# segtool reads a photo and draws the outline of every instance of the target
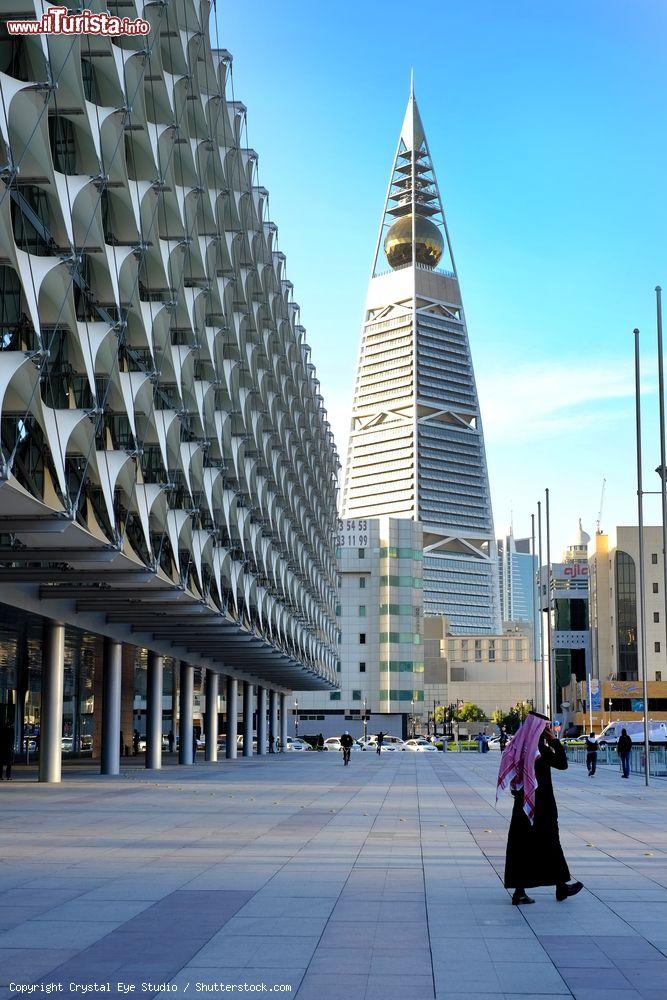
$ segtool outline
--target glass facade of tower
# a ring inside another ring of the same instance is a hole
[[[369,289],[352,418],[343,510],[344,517],[405,517],[422,523],[424,546],[424,614],[446,615],[453,634],[500,633],[500,605],[495,539],[481,418],[462,302],[441,200],[416,101],[411,95],[394,164]],[[381,270],[380,255],[383,246],[391,271]]]

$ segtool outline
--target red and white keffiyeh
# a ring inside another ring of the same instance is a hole
[[[535,762],[540,753],[539,742],[548,721],[545,717],[530,713],[510,743],[502,754],[497,783],[496,800],[501,789],[505,789],[509,783],[513,791],[523,790],[523,809],[532,825],[534,820],[535,798],[537,783],[535,772]]]

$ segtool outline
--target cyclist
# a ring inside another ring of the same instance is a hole
[[[354,741],[352,737],[348,731],[345,731],[343,735],[340,738],[340,742],[343,753],[344,766],[348,766],[350,759],[351,751]]]

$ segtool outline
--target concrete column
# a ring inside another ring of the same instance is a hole
[[[249,682],[243,681],[243,757],[251,757],[253,753],[252,745],[253,741],[253,685]]]
[[[180,719],[179,730],[179,764],[188,765],[194,763],[193,746],[193,710],[194,688],[194,667],[184,661],[180,661],[179,691],[179,715]]]
[[[257,753],[262,756],[266,755],[267,725],[267,689],[258,685],[257,694]]]
[[[216,762],[218,758],[217,740],[218,736],[218,710],[219,674],[207,668],[205,678],[205,702],[206,706],[205,723],[205,761]]]
[[[179,731],[179,708],[178,704],[179,690],[178,678],[179,672],[176,661],[173,661],[171,671],[171,713],[172,717],[170,726],[175,741]]]
[[[120,727],[123,734],[124,744],[131,753],[134,725],[134,693],[136,648],[130,645],[123,645],[121,657],[122,666],[121,691],[121,723]]]
[[[237,755],[238,711],[238,688],[237,679],[232,677],[226,677],[226,759],[236,759]]]
[[[276,753],[276,741],[278,737],[278,692],[272,689],[269,692],[269,753]]]
[[[288,721],[287,696],[286,694],[280,694],[280,735],[281,753],[285,753],[287,749]]]
[[[162,765],[162,711],[163,689],[163,656],[149,650],[147,664],[147,696],[146,739],[147,747],[145,757],[145,767],[152,769],[160,769]]]
[[[59,783],[61,779],[62,730],[64,676],[64,624],[52,621],[45,621],[43,632],[43,649],[41,706],[39,778],[39,782]]]
[[[121,752],[120,737],[121,713],[122,644],[120,642],[104,638],[103,675],[102,725],[101,740],[101,773],[107,775],[118,775],[120,771],[120,756]]]

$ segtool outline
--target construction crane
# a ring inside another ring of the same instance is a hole
[[[596,523],[596,534],[601,534],[601,524],[603,508],[605,491],[606,483],[606,479],[607,478],[603,477],[601,490],[600,503],[599,511]]]

